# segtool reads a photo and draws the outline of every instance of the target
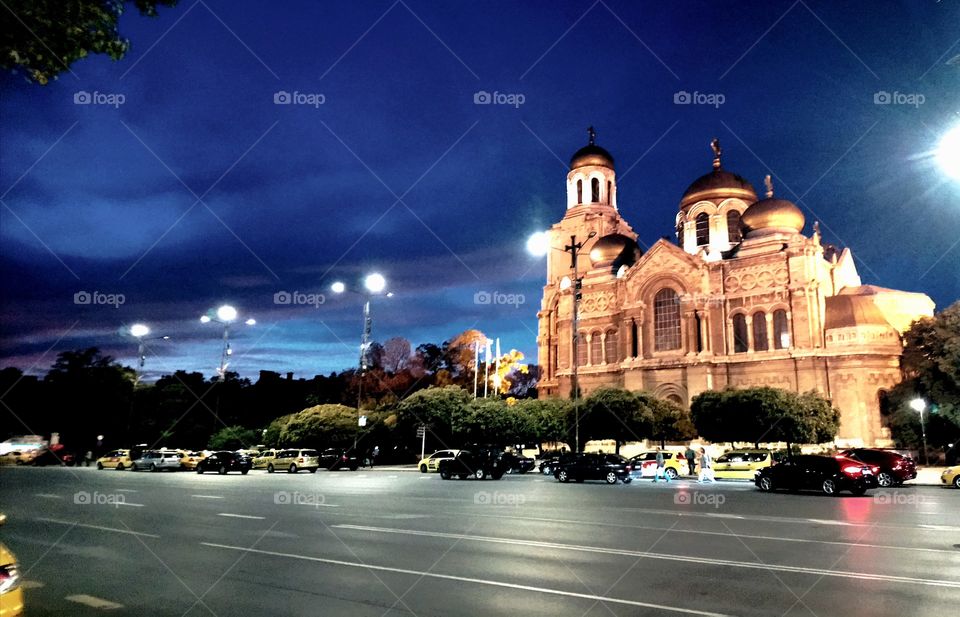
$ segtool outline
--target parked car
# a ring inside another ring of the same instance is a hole
[[[459,450],[452,450],[448,449],[435,452],[421,460],[418,465],[418,469],[422,473],[434,472],[438,471],[439,462],[442,460],[455,458]]]
[[[180,460],[181,468],[185,470],[195,470],[199,461],[205,458],[206,454],[201,451],[179,450],[177,451],[181,455]]]
[[[278,452],[274,460],[266,465],[268,473],[272,473],[276,470],[285,470],[289,473],[296,473],[303,468],[311,473],[315,473],[319,467],[319,454],[317,450],[309,449],[286,449]]]
[[[656,461],[657,451],[645,451],[631,458],[629,462],[632,466],[632,476],[646,477],[653,478],[656,473]],[[672,480],[683,474],[687,471],[687,464],[683,453],[663,450],[662,452],[664,460],[665,474]]]
[[[774,466],[762,468],[756,472],[755,483],[758,488],[766,493],[779,489],[796,490],[819,490],[828,495],[837,495],[845,489],[856,495],[863,495],[867,490],[878,486],[877,475],[879,468],[842,456],[801,455],[786,459]]]
[[[266,469],[269,464],[275,460],[279,450],[269,449],[261,452],[259,456],[253,457],[253,469]]]
[[[124,449],[119,449],[108,452],[96,460],[96,468],[100,470],[107,468],[113,468],[122,471],[126,469],[132,468],[133,461],[130,455],[130,450]]]
[[[15,555],[0,541],[0,617],[21,617],[24,613],[24,599],[21,584],[21,571]],[[6,523],[6,515],[0,512],[0,527]]]
[[[618,454],[592,453],[580,453],[573,456],[563,458],[557,466],[554,475],[557,480],[561,482],[593,480],[604,480],[609,484],[615,484],[618,480],[626,484],[631,482],[632,463]]]
[[[952,485],[956,488],[960,489],[960,464],[955,466],[949,467],[941,474],[941,482],[946,485]]]
[[[439,461],[438,469],[441,479],[448,480],[456,476],[460,479],[471,477],[480,480],[488,478],[500,480],[506,471],[506,465],[501,459],[501,451],[483,448],[475,451],[467,450],[460,450],[454,458],[446,458]]]
[[[25,459],[22,452],[14,450],[15,451],[9,451],[0,456],[0,465],[24,465]]]
[[[196,467],[196,472],[201,475],[206,471],[217,471],[221,476],[231,471],[238,471],[246,476],[252,466],[252,460],[247,456],[235,452],[225,451],[219,451],[213,453],[199,461]]]
[[[164,470],[179,470],[181,466],[180,464],[181,456],[178,452],[170,450],[152,450],[143,452],[141,457],[134,460],[131,467],[132,471],[147,470],[154,472]]]
[[[579,455],[578,454],[565,451],[561,453],[554,453],[541,459],[539,465],[539,471],[544,475],[554,476],[556,470],[560,463],[571,459]]]
[[[343,469],[348,469],[355,472],[359,466],[359,461],[356,455],[352,451],[343,449],[329,448],[323,451],[319,456],[319,465],[329,471],[335,471]]]
[[[533,458],[528,457],[509,452],[504,452],[501,456],[501,461],[505,464],[507,474],[515,473],[524,474],[534,468],[535,462]]]
[[[713,463],[714,477],[718,479],[743,479],[750,480],[754,479],[757,471],[763,468],[773,465],[775,461],[773,453],[768,450],[735,450],[726,453],[715,459]]]
[[[38,451],[36,455],[29,460],[28,464],[35,466],[46,466],[50,465],[57,466],[73,466],[76,462],[76,456],[71,452],[67,450],[63,444],[56,444]]]
[[[898,485],[917,476],[916,463],[912,458],[895,452],[877,449],[857,448],[843,451],[839,454],[869,465],[880,467],[877,476],[877,481],[880,487],[888,487]]]

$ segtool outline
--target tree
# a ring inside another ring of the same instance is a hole
[[[652,437],[659,440],[663,449],[666,441],[679,441],[692,439],[696,433],[689,411],[673,401],[658,398],[648,392],[637,392],[636,395],[642,406],[647,407],[651,411],[653,418],[651,433]]]
[[[571,401],[567,399],[551,399],[545,400],[527,399],[517,401],[514,409],[525,418],[524,425],[530,433],[521,440],[526,442],[535,440],[542,453],[542,442],[556,442],[569,440],[573,406]]]
[[[236,450],[244,448],[248,448],[256,444],[259,436],[258,432],[252,429],[248,429],[238,425],[226,427],[216,432],[209,440],[209,448],[215,450]]]
[[[399,403],[397,407],[397,428],[404,434],[415,435],[416,427],[422,424],[426,426],[430,434],[447,448],[453,436],[452,425],[454,416],[459,415],[472,399],[467,391],[457,386],[429,387],[417,392]]]
[[[357,409],[335,404],[325,404],[305,409],[291,416],[281,430],[279,441],[281,446],[295,446],[315,448],[333,446],[345,446],[351,444],[357,435]]]
[[[114,60],[121,60],[130,48],[130,42],[119,34],[118,21],[127,4],[134,4],[142,16],[156,17],[158,6],[174,6],[177,0],[136,0],[132,2],[120,0],[7,0],[2,11],[4,16],[0,49],[0,64],[6,69],[23,73],[28,80],[43,85],[54,79],[74,62],[91,54],[106,54]]]
[[[407,339],[400,337],[393,337],[385,342],[383,349],[383,356],[382,360],[384,370],[389,374],[396,374],[406,369],[410,363],[411,355],[411,344]]]
[[[654,418],[652,410],[634,393],[620,388],[604,387],[594,391],[584,400],[580,422],[581,430],[587,439],[615,439],[615,452],[619,454],[620,446],[627,441],[640,440],[651,435]]]
[[[514,407],[507,406],[505,402],[498,399],[488,399],[478,398],[470,401],[465,405],[454,411],[451,424],[452,431],[459,441],[466,443],[495,444],[499,445],[515,443],[519,431],[518,414],[514,412]]]

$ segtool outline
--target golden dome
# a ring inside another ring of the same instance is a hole
[[[580,167],[589,166],[602,166],[614,169],[614,160],[611,154],[603,148],[595,144],[595,132],[591,126],[588,130],[589,138],[589,143],[575,153],[571,159],[570,168],[571,171]]]
[[[715,138],[710,144],[714,152],[713,170],[694,181],[683,194],[680,205],[681,210],[685,210],[693,204],[703,200],[716,199],[739,198],[751,204],[758,199],[753,187],[746,179],[734,173],[721,169],[721,152],[719,140]]]
[[[768,174],[765,180],[767,184],[767,197],[750,205],[741,216],[741,222],[747,233],[747,237],[754,237],[778,232],[793,233],[801,233],[805,223],[805,217],[803,213],[793,202],[773,197],[772,183]]]
[[[595,242],[589,253],[590,261],[595,268],[615,264],[618,269],[621,265],[632,266],[639,259],[641,252],[635,240],[627,236],[618,233],[614,233],[602,237]]]

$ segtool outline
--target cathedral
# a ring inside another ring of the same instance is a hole
[[[747,179],[724,168],[719,140],[712,141],[712,169],[691,183],[680,198],[675,222],[676,242],[663,239],[642,251],[635,233],[619,211],[614,158],[596,143],[592,128],[589,143],[573,155],[566,181],[566,212],[549,231],[547,278],[538,319],[539,393],[545,397],[570,397],[575,382],[582,396],[603,385],[646,391],[686,406],[698,392],[726,387],[771,386],[799,392],[815,390],[832,400],[841,413],[841,427],[836,440],[839,446],[890,446],[889,431],[881,422],[880,401],[884,391],[900,381],[901,334],[914,319],[933,315],[934,303],[927,295],[862,284],[850,249],[839,250],[821,241],[818,223],[805,235],[805,215],[794,203],[775,195],[775,187],[767,175],[762,199]]]

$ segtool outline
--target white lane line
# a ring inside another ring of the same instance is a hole
[[[126,529],[120,529],[96,525],[80,523],[56,519],[39,517],[33,520],[51,523],[78,527],[131,535],[155,538],[161,538],[157,535],[143,532],[138,532]]]
[[[60,495],[50,494],[45,493],[41,493],[39,494],[34,494],[35,497],[51,499],[61,499],[64,498]]]
[[[24,589],[37,589],[42,588],[46,585],[43,582],[31,580],[23,580],[21,583],[21,587]]]
[[[192,495],[190,496],[194,498],[207,499],[223,499],[223,497],[222,496],[210,495]]]
[[[65,599],[69,601],[85,605],[96,609],[109,610],[124,608],[123,605],[100,598],[84,594],[66,596]]]
[[[121,501],[115,501],[114,503],[109,505],[132,507],[145,507],[145,504],[141,504],[137,503]]]
[[[226,513],[218,513],[217,516],[235,518],[257,520],[264,520],[266,517],[249,515]]]
[[[336,528],[394,534],[447,538],[466,541],[523,546],[635,557],[709,565],[778,571],[863,580],[893,582],[960,589],[960,581],[920,578],[862,572],[809,568],[796,566],[727,560],[703,557],[650,552],[528,540],[520,540],[504,538],[412,530],[371,527],[345,524],[332,526]]]
[[[660,527],[619,523],[589,522],[580,520],[533,517],[519,517],[504,515],[471,514],[472,517],[479,517],[501,519],[510,519],[529,522],[533,521],[542,522],[583,525],[587,524],[596,526],[678,533],[739,538],[771,541],[833,545],[856,548],[869,548],[889,550],[903,550],[913,552],[925,552],[957,554],[956,550],[863,543],[857,543],[841,541],[834,541],[759,535],[666,527]]]
[[[115,489],[116,492],[133,493],[139,492],[138,490],[132,489]]]
[[[388,475],[387,477],[391,479],[394,479],[399,477],[396,475]]]
[[[465,577],[383,566],[302,555],[205,542],[199,544],[210,547],[265,555],[371,570],[411,575],[416,576],[504,588],[616,604],[705,617],[732,617],[724,614],[636,601],[620,598],[572,592],[558,589],[532,586],[493,580]]]

